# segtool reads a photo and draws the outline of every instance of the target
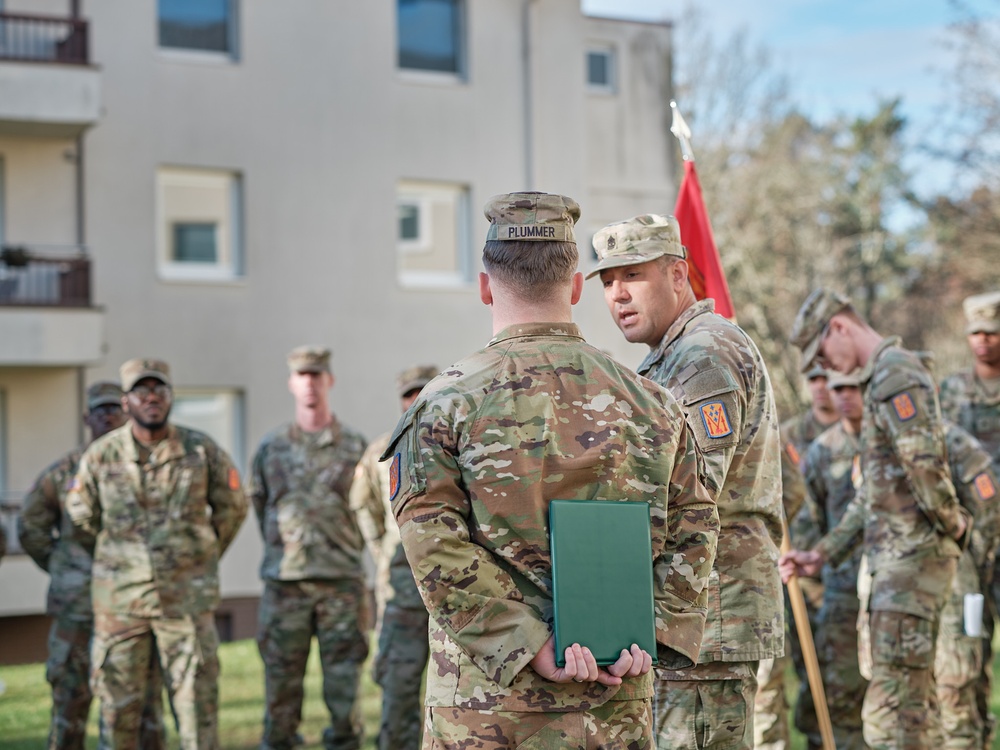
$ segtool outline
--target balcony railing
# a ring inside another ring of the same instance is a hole
[[[16,246],[4,246],[0,252],[0,306],[30,306],[91,307],[90,283],[91,261],[81,246],[47,248]]]
[[[56,63],[83,65],[89,64],[88,23],[85,19],[8,13],[0,13],[0,61]]]

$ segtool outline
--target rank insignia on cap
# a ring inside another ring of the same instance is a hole
[[[994,497],[996,493],[996,488],[991,478],[988,473],[984,472],[976,477],[974,481],[975,488],[981,500],[985,501]]]
[[[720,401],[715,401],[702,405],[700,408],[701,414],[708,436],[713,439],[721,438],[731,434],[732,430],[725,405]]]
[[[400,488],[400,475],[401,453],[397,452],[392,458],[389,469],[389,482],[390,502],[395,500]]]
[[[240,489],[240,480],[238,472],[235,468],[230,468],[228,472],[228,485],[229,489],[234,491]]]
[[[798,451],[792,442],[788,442],[785,447],[785,451],[794,464],[799,465],[800,461],[800,455]]]
[[[902,393],[892,398],[892,405],[896,415],[900,421],[907,421],[913,418],[917,412],[909,393]]]

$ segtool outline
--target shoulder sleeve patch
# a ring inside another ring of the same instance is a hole
[[[724,403],[720,400],[716,400],[705,403],[700,406],[700,414],[708,437],[712,439],[718,439],[726,437],[732,434],[732,427],[730,423],[728,412]]]
[[[236,468],[230,467],[228,474],[228,485],[229,489],[235,491],[240,489],[240,478]]]
[[[391,460],[389,467],[389,484],[390,502],[394,501],[398,495],[401,483],[400,482],[401,453],[397,451]]]
[[[975,479],[973,485],[981,501],[991,500],[996,494],[996,488],[992,479],[988,472],[981,472]]]
[[[801,457],[798,450],[792,442],[787,442],[785,448],[786,453],[791,461],[797,466],[801,464]]]
[[[899,421],[904,422],[911,420],[917,415],[917,410],[911,397],[909,392],[903,392],[893,397],[891,403],[896,416]]]

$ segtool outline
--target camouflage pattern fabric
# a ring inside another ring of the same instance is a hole
[[[359,748],[363,733],[356,703],[362,665],[368,653],[367,638],[368,619],[362,560],[363,539],[349,498],[356,467],[366,447],[364,437],[334,420],[318,433],[308,433],[291,423],[265,436],[252,462],[249,492],[264,540],[265,551],[261,569],[265,590],[259,613],[258,645],[265,667],[266,706],[262,747],[277,750],[294,746],[301,715],[304,673],[313,635],[318,640],[323,677],[324,698],[332,723],[323,733],[326,748]]]
[[[784,750],[790,746],[788,715],[789,709],[787,698],[786,677],[791,658],[787,653],[785,656],[761,660],[756,674],[757,688],[754,704],[753,726],[754,730],[754,747],[758,750]],[[786,647],[789,638],[786,634]]]
[[[220,557],[236,535],[247,509],[237,472],[228,456],[210,438],[196,431],[171,425],[165,438],[146,451],[136,443],[129,423],[92,443],[83,454],[65,506],[78,540],[93,550],[94,643],[92,647],[95,693],[101,700],[102,732],[114,748],[135,747],[150,662],[154,653],[162,667],[183,748],[215,748],[218,667],[213,612],[219,600],[218,566]]]
[[[426,705],[449,718],[432,723],[435,747],[462,747],[470,727],[504,719],[504,712],[515,712],[510,722],[527,728],[550,723],[545,714],[560,712],[559,727],[522,746],[558,746],[562,726],[593,723],[586,715],[605,705],[612,716],[652,697],[652,674],[627,679],[614,688],[588,682],[555,683],[541,677],[528,664],[552,634],[552,582],[547,520],[549,500],[562,498],[642,502],[650,504],[657,636],[664,661],[690,665],[700,652],[709,576],[718,532],[717,509],[699,479],[699,464],[693,438],[674,399],[664,390],[639,377],[583,341],[578,328],[569,322],[512,325],[498,333],[488,346],[449,368],[427,386],[398,425],[385,455],[395,476],[393,509],[419,590],[430,613],[431,660],[428,671]],[[637,748],[652,740],[651,726],[631,723]],[[506,747],[513,744],[503,736],[482,747]]]
[[[517,749],[522,750],[596,750],[608,748],[627,748],[631,750],[651,750],[654,746],[651,732],[652,714],[649,698],[644,700],[612,701],[577,712],[537,712],[479,711],[442,707],[428,707],[425,725],[423,750]]]
[[[388,446],[390,436],[388,432],[371,443],[358,463],[350,494],[351,507],[356,513],[360,529],[377,567],[376,585],[378,652],[373,665],[374,680],[382,689],[382,715],[377,746],[382,750],[417,750],[420,746],[422,730],[422,709],[420,696],[424,672],[429,653],[428,636],[428,613],[420,596],[402,546],[398,527],[391,511],[389,484],[389,462],[379,462],[379,458]]]
[[[686,670],[656,670],[654,709],[656,725],[656,746],[658,750],[671,750],[701,748],[712,750],[727,748],[754,748],[754,703],[757,686],[756,676],[759,664],[752,662],[725,662],[717,661]]]
[[[331,726],[323,731],[323,746],[329,750],[355,750],[361,746],[363,733],[358,704],[358,690],[362,667],[368,653],[368,641],[364,626],[365,595],[363,581],[344,579],[329,581],[267,581],[260,606],[257,641],[265,669],[265,719],[261,749],[266,750],[286,750],[295,746],[304,694],[303,683],[312,637],[317,638],[323,679],[323,698],[331,718]]]

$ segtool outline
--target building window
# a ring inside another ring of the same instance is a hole
[[[608,93],[615,93],[615,58],[614,49],[609,46],[596,46],[589,49],[586,54],[586,63],[587,83],[590,90]]]
[[[235,278],[241,276],[241,181],[238,174],[222,170],[160,168],[157,173],[158,270],[162,278],[176,280],[221,280]]]
[[[171,421],[183,426],[195,429],[208,435],[231,457],[237,467],[245,466],[245,443],[243,439],[243,400],[241,392],[233,390],[188,389],[176,389],[171,410]]]
[[[425,288],[457,287],[467,284],[471,277],[468,208],[469,204],[468,189],[463,185],[437,182],[401,181],[397,187],[397,241],[398,279],[403,286]]]
[[[159,47],[184,50],[235,57],[236,0],[158,0],[158,25]]]
[[[463,71],[464,0],[397,0],[398,60],[398,66],[403,69],[460,75]]]

